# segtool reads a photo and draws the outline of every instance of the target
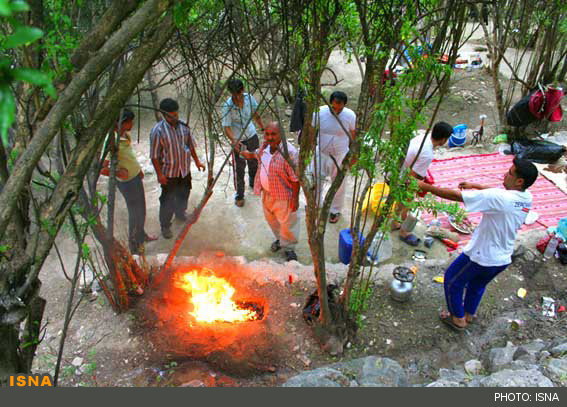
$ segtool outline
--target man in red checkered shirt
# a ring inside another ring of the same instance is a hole
[[[278,122],[272,122],[265,127],[263,144],[257,153],[241,151],[241,155],[248,159],[257,158],[259,165],[259,170],[256,174],[254,185],[254,193],[258,195],[262,194],[262,202],[265,218],[277,239],[271,244],[271,250],[275,252],[283,248],[287,261],[298,260],[294,249],[298,239],[299,231],[298,209],[299,205],[299,194],[300,184],[293,167],[284,157],[285,152],[283,143],[286,143],[289,160],[297,166],[298,153],[296,148],[281,138]]]

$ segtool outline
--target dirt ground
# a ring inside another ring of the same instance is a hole
[[[553,319],[543,318],[540,307],[541,295],[553,297],[558,303],[567,305],[567,268],[552,259],[544,264],[538,259],[519,259],[489,287],[480,309],[478,321],[463,335],[453,333],[440,323],[437,315],[444,302],[442,285],[433,282],[432,277],[442,274],[451,257],[438,241],[427,255],[436,261],[420,268],[411,302],[398,304],[389,297],[388,286],[392,276],[384,272],[372,286],[372,295],[362,319],[356,340],[349,344],[342,357],[332,357],[321,351],[301,315],[301,309],[307,297],[315,288],[314,281],[301,281],[290,284],[268,283],[255,288],[272,301],[270,315],[271,332],[280,335],[273,358],[244,371],[234,371],[213,358],[194,360],[172,355],[156,346],[140,326],[144,323],[138,309],[118,316],[112,311],[102,293],[86,293],[76,311],[65,346],[60,386],[275,386],[297,372],[340,360],[373,354],[392,357],[413,373],[412,382],[422,382],[429,377],[433,379],[439,368],[453,366],[478,355],[482,346],[509,340],[516,342],[534,338],[567,337],[567,320],[564,313]],[[229,256],[242,256],[248,261],[268,258],[282,264],[284,259],[268,251],[273,238],[263,219],[259,198],[248,193],[244,208],[234,207],[233,200],[232,173],[227,167],[199,221],[191,230],[180,251],[179,256],[196,256],[206,251],[220,251]],[[451,84],[451,93],[444,100],[437,119],[454,124],[467,123],[474,128],[478,126],[480,114],[488,114],[484,145],[457,150],[440,150],[439,156],[461,155],[498,150],[490,141],[495,135],[495,105],[490,79],[484,70],[456,72]],[[66,302],[70,286],[63,275],[57,255],[53,251],[42,272],[42,296],[48,300],[45,317],[46,334],[38,349],[35,365],[36,372],[53,372],[62,328]],[[160,189],[149,161],[148,146],[153,114],[141,117],[140,142],[135,148],[146,174],[144,181],[147,206],[146,231],[159,234],[158,211]],[[330,64],[339,72],[343,80],[338,88],[349,92],[356,88],[359,76],[356,64],[345,64],[340,53],[334,53]],[[325,244],[326,256],[328,263],[338,263],[337,243],[339,230],[348,227],[348,217],[343,217],[337,225],[328,225]],[[393,257],[377,269],[410,261],[411,251],[393,233]],[[56,239],[66,267],[71,270],[77,248],[64,232]],[[123,241],[126,237],[127,213],[121,196],[117,193],[116,231]],[[200,199],[206,175],[193,171],[193,189],[190,200],[190,209]],[[174,240],[160,239],[147,245],[147,256],[169,252]],[[297,251],[300,263],[307,265],[312,263],[303,228]],[[532,250],[544,232],[534,231],[519,235],[519,243]],[[512,330],[508,321],[514,319],[523,320],[519,330]],[[348,180],[346,207],[352,200],[352,180]],[[518,298],[515,291],[522,287],[529,292],[525,299]],[[173,89],[166,89],[159,96],[176,96]],[[181,224],[174,224],[174,234],[181,228]],[[500,331],[493,326],[497,321],[502,325]],[[555,125],[551,130],[561,130],[563,125]]]

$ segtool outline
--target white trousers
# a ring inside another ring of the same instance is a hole
[[[277,200],[267,192],[262,190],[262,204],[265,218],[271,229],[274,235],[280,242],[280,246],[285,249],[294,250],[295,246],[297,243],[299,235],[299,220],[298,211],[292,212],[289,207],[289,201],[281,200]]]
[[[332,183],[338,172],[337,165],[340,167],[348,151],[349,150],[341,150],[333,149],[326,151],[320,152],[317,147],[316,154],[316,158],[313,159],[309,167],[309,171],[315,178],[316,186],[318,197],[318,205],[322,206],[324,197],[323,194],[323,186],[327,177],[330,177]],[[337,191],[331,204],[330,213],[336,214],[341,212],[344,204],[346,189],[346,175]],[[336,162],[336,165],[331,157],[332,156]]]

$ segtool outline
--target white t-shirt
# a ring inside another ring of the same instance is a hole
[[[313,114],[312,124],[315,128],[319,125],[320,132],[319,145],[322,153],[330,154],[349,151],[350,134],[356,127],[356,114],[350,109],[346,107],[335,117],[328,106],[321,106],[318,113]],[[338,118],[344,127],[344,130],[337,119]],[[345,133],[345,128],[348,133]]]
[[[464,249],[464,253],[473,261],[481,266],[490,267],[510,264],[517,232],[523,224],[532,204],[532,196],[530,192],[526,191],[506,190],[498,188],[492,188],[483,190],[470,190],[461,192],[467,212],[482,212],[482,220],[474,232],[471,240]]]
[[[422,134],[424,135],[419,135],[413,138],[410,142],[404,163],[404,168],[409,168],[417,155],[424,137],[426,138],[420,153],[413,167],[414,172],[422,177],[425,177],[428,169],[434,158],[434,149],[430,135]]]
[[[266,192],[270,190],[269,185],[269,169],[271,160],[273,156],[270,152],[270,148],[269,146],[265,148],[261,157],[261,161],[260,166],[261,166],[260,173],[260,178],[262,189]]]

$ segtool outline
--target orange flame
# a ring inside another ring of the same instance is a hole
[[[191,299],[194,309],[190,314],[199,322],[209,323],[218,322],[240,322],[254,320],[256,316],[255,312],[251,310],[239,308],[232,298],[235,292],[235,288],[224,278],[216,277],[211,270],[206,268],[201,270],[208,275],[201,274],[195,270],[180,275],[175,285],[191,294]]]

